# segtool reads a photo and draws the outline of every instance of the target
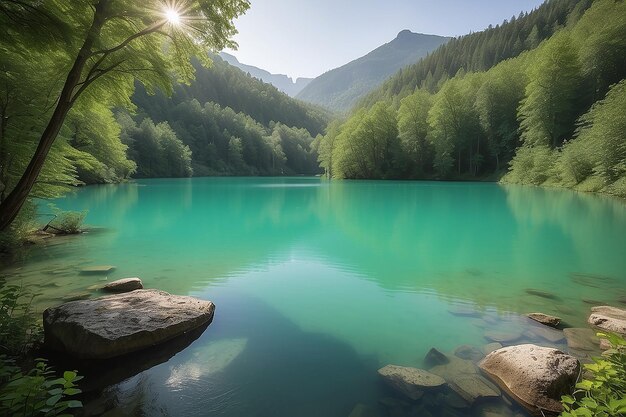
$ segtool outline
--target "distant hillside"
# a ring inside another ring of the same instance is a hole
[[[535,10],[515,16],[509,20],[480,32],[473,33],[453,39],[422,60],[404,68],[360,101],[360,105],[367,107],[373,106],[376,102],[397,97],[401,98],[413,93],[416,87],[425,88],[432,92],[436,90],[441,81],[455,76],[460,69],[467,71],[486,71],[504,60],[518,56],[523,52],[534,49],[544,40],[549,38],[559,29],[566,25],[575,23],[592,4],[592,0],[548,0]]]
[[[336,69],[327,72],[311,81],[296,97],[305,101],[324,106],[332,110],[343,111],[349,110],[358,100],[400,69],[414,63],[447,42],[450,38],[433,35],[419,34],[404,30],[392,41],[376,49],[364,56]]]
[[[137,115],[132,118],[125,113],[118,114],[118,121],[122,126],[122,136],[129,147],[129,153],[138,165],[137,177],[150,177],[226,175],[273,175],[312,174],[319,172],[316,153],[312,148],[313,137],[324,132],[330,118],[328,111],[294,99],[281,92],[275,87],[250,76],[214,55],[212,68],[207,69],[195,62],[196,76],[191,85],[176,84],[172,98],[160,92],[150,96],[139,83],[132,100],[137,105]]]
[[[294,81],[292,78],[282,74],[273,74],[257,67],[240,63],[236,57],[225,52],[221,52],[220,57],[231,65],[236,67],[256,78],[273,85],[281,91],[292,97],[294,97],[312,81],[312,78],[298,78]]]

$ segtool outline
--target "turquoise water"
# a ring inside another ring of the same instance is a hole
[[[62,209],[89,210],[86,223],[100,227],[82,236],[61,239],[35,251],[27,260],[6,270],[14,280],[39,286],[44,294],[37,300],[40,308],[59,303],[65,297],[97,296],[101,278],[77,273],[85,265],[116,265],[108,280],[139,276],[147,287],[212,300],[217,307],[214,321],[200,337],[170,359],[134,376],[103,378],[91,397],[99,399],[87,409],[96,414],[115,406],[108,415],[347,417],[357,403],[375,406],[382,398],[399,397],[379,380],[375,370],[387,364],[421,367],[424,355],[432,346],[449,353],[462,344],[483,347],[487,331],[525,332],[532,325],[519,316],[534,310],[559,315],[571,326],[583,326],[592,303],[616,304],[626,293],[626,205],[621,201],[564,191],[474,183],[392,182],[329,182],[316,178],[151,179],[123,185],[86,187],[56,203]],[[433,415],[447,415],[438,404],[429,408]],[[477,408],[456,415],[481,415]],[[526,333],[517,343],[533,339]],[[566,349],[562,341],[553,345]]]

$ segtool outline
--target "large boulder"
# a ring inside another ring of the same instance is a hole
[[[444,379],[427,371],[415,368],[392,365],[388,365],[378,370],[379,375],[383,378],[388,385],[404,394],[413,400],[416,400],[422,397],[424,390],[436,388],[446,384]]]
[[[156,290],[138,290],[132,292],[89,300],[75,301],[47,309],[44,314],[45,345],[51,349],[67,353],[83,359],[106,359],[126,354],[157,345],[210,322],[213,317],[215,307],[212,302],[184,296],[177,296]]]
[[[580,369],[580,365],[577,359],[558,350],[529,344],[502,348],[491,353],[478,366],[504,390],[508,392],[515,400],[532,412],[538,413],[542,410],[557,413],[562,412],[562,406],[560,400],[562,395],[570,394],[576,382]]]
[[[602,330],[615,333],[618,333],[622,335],[626,335],[626,310],[608,306],[601,306],[597,307],[593,307],[592,312],[588,319],[588,323]]]
[[[143,285],[141,279],[134,277],[136,278],[127,278],[114,281],[103,286],[102,290],[106,292],[119,293],[129,292],[140,289],[143,289]]]

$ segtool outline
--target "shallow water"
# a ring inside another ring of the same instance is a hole
[[[583,326],[592,303],[618,304],[626,294],[626,205],[621,201],[564,191],[470,183],[392,182],[329,182],[316,178],[203,178],[180,180],[147,180],[123,185],[86,187],[56,203],[62,209],[89,210],[86,223],[103,228],[81,236],[65,238],[35,250],[27,260],[5,270],[11,280],[40,286],[40,309],[68,298],[101,295],[94,289],[106,281],[139,275],[146,287],[213,300],[217,306],[215,320],[197,340],[165,362],[92,394],[101,399],[86,409],[95,414],[115,406],[107,415],[126,415],[304,417],[347,417],[357,403],[381,407],[384,413],[394,407],[407,415],[420,415],[425,406],[432,415],[481,415],[489,406],[505,417],[522,411],[498,401],[486,402],[455,412],[439,398],[407,403],[380,381],[375,370],[387,364],[421,367],[423,358],[431,346],[450,353],[460,345],[485,346],[490,331],[515,335],[515,344],[527,341],[567,349],[564,341],[550,342],[527,332],[534,326],[519,315],[533,311],[559,315],[571,326]],[[79,275],[80,269],[91,265],[114,265],[118,268],[107,276]]]

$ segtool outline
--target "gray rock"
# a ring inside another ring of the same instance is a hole
[[[605,331],[626,335],[626,311],[615,307],[605,306],[601,306],[597,307],[593,307],[592,312],[588,319],[589,324]]]
[[[90,359],[106,359],[122,355],[157,345],[210,322],[213,316],[215,305],[211,302],[183,296],[177,296],[155,290],[139,290],[128,293],[99,298],[91,300],[76,301],[47,309],[44,313],[45,345],[51,349],[67,353],[79,358]]]
[[[476,362],[480,360],[485,356],[482,351],[478,348],[474,346],[466,345],[462,345],[457,348],[454,353],[458,357],[462,359],[469,360]]]
[[[378,370],[378,373],[388,385],[402,393],[413,400],[421,398],[425,390],[439,387],[445,384],[445,379],[421,369],[392,365],[388,365]]]
[[[557,327],[560,323],[561,322],[561,318],[541,313],[530,313],[526,315],[531,319],[547,326],[553,327]]]
[[[567,328],[562,331],[566,337],[568,348],[579,351],[587,351],[594,352],[599,350],[599,345],[600,341],[593,330],[588,328]]]
[[[502,348],[489,354],[480,364],[481,369],[504,390],[508,392],[517,402],[531,411],[536,413],[539,409],[557,413],[562,412],[562,406],[560,400],[562,395],[570,394],[576,382],[580,369],[580,365],[577,359],[556,349],[527,344]]]
[[[424,358],[424,365],[428,368],[430,368],[438,365],[442,365],[448,363],[449,361],[448,357],[444,354],[435,348],[431,348]]]
[[[141,279],[134,277],[136,278],[127,278],[114,281],[105,285],[102,290],[106,292],[120,293],[129,292],[140,289],[143,289],[143,285]]]

